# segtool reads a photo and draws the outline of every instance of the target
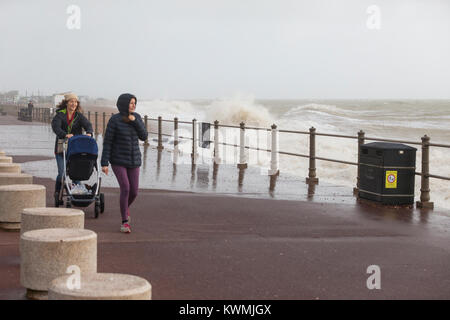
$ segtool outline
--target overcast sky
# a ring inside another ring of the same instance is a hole
[[[222,98],[240,94],[252,95],[257,99],[274,98],[450,98],[450,0],[187,0],[129,0],[123,1],[89,0],[0,0],[0,91],[19,89],[23,95],[26,90],[48,94],[69,90],[94,97],[116,98],[121,92],[131,92],[142,98],[188,99],[193,98]],[[73,16],[66,12],[70,4],[80,7],[80,29],[69,30],[66,22]],[[372,4],[380,9],[380,29],[368,29],[367,22],[375,16],[367,11]]]

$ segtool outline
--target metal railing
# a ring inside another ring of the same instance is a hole
[[[367,141],[378,141],[411,144],[421,146],[422,151],[421,168],[421,172],[415,172],[415,175],[421,176],[420,201],[416,201],[416,206],[422,208],[433,208],[433,202],[430,201],[430,193],[429,182],[430,178],[445,180],[450,181],[450,177],[441,176],[429,173],[429,157],[430,147],[449,148],[450,150],[450,145],[444,144],[436,144],[430,143],[430,138],[426,135],[421,138],[421,142],[389,139],[370,137],[366,137],[364,131],[359,131],[356,136],[334,134],[318,133],[313,126],[307,131],[283,130],[277,129],[277,125],[272,125],[271,128],[253,127],[250,126],[246,127],[243,121],[239,126],[220,124],[217,120],[212,123],[208,123],[214,130],[214,140],[208,142],[214,142],[213,156],[214,164],[219,164],[221,161],[219,151],[219,145],[235,147],[239,148],[239,162],[237,166],[241,169],[247,167],[245,150],[252,150],[270,152],[271,154],[269,175],[278,175],[279,173],[277,154],[291,156],[301,157],[309,159],[308,175],[306,178],[306,183],[315,184],[319,181],[316,170],[316,160],[338,163],[349,165],[353,165],[358,167],[357,173],[356,186],[353,191],[357,194],[360,184],[360,147]],[[187,139],[192,140],[192,161],[195,162],[197,157],[198,143],[197,120],[187,121],[181,121],[176,117],[172,120],[162,119],[162,117],[154,118],[150,118],[145,114],[144,121],[147,130],[149,127],[149,121],[153,121],[157,122],[157,131],[148,133],[157,134],[157,148],[159,152],[164,149],[162,138],[164,136],[169,136],[174,138],[174,148],[179,144],[179,139]],[[358,154],[357,162],[326,158],[316,156],[316,137],[318,136],[357,140]],[[309,154],[303,154],[278,150],[278,139],[275,139],[279,133],[290,134],[309,135]],[[271,132],[272,137],[270,149],[255,148],[245,145],[245,134],[246,130],[260,130]],[[237,145],[219,141],[218,129],[221,128],[234,128],[240,130],[240,143]],[[34,108],[33,113],[33,120],[50,123],[53,115],[44,108]],[[192,125],[192,136],[188,137],[178,136],[179,124]],[[163,134],[162,122],[173,123],[174,134]],[[98,112],[94,112],[94,131],[97,136],[99,133],[99,121]],[[106,119],[107,115],[103,111],[102,118],[102,134],[106,129]],[[91,122],[91,112],[87,111],[87,119]],[[148,139],[144,144],[149,146]]]
[[[360,159],[360,147],[367,141],[378,141],[409,144],[421,146],[422,150],[422,160],[421,172],[413,172],[421,178],[420,201],[416,201],[416,206],[420,208],[434,208],[434,203],[430,201],[430,193],[429,182],[430,178],[445,180],[450,181],[450,177],[441,176],[429,173],[429,155],[430,147],[438,147],[450,149],[450,145],[444,144],[436,144],[430,143],[430,138],[426,135],[421,138],[421,142],[370,137],[366,137],[364,131],[360,130],[356,136],[322,133],[318,133],[314,127],[310,128],[309,131],[281,130],[274,125],[270,128],[252,127],[246,127],[243,121],[240,126],[230,125],[219,125],[219,121],[215,120],[214,124],[208,123],[214,127],[214,163],[220,162],[218,145],[222,145],[231,146],[240,148],[238,168],[246,168],[245,154],[244,151],[246,149],[271,152],[271,162],[269,175],[275,175],[279,174],[278,163],[276,159],[276,154],[309,158],[308,176],[306,178],[306,183],[318,183],[319,180],[316,173],[316,160],[326,161],[356,166],[358,167],[355,193],[359,191],[360,173],[359,167]],[[357,162],[326,158],[316,156],[316,136],[319,136],[357,140],[358,154]],[[309,135],[309,154],[301,154],[278,150],[278,145],[276,137],[277,133],[289,133],[294,134]],[[245,130],[258,130],[271,131],[272,137],[272,145],[271,149],[267,149],[255,148],[245,145]],[[218,139],[218,127],[240,129],[240,145],[221,142]],[[195,129],[197,120],[193,118],[192,122],[180,121],[176,118],[173,120],[162,120],[160,116],[156,119],[145,116],[146,125],[150,121],[158,121],[158,146],[162,145],[162,121],[174,123],[174,132],[178,131],[178,123],[191,124]],[[196,135],[193,131],[192,141],[193,149],[193,154],[197,144]],[[178,143],[175,136],[175,144]]]

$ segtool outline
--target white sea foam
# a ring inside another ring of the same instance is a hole
[[[450,118],[450,101],[373,101],[369,100],[349,101],[258,101],[250,97],[233,97],[235,98],[206,101],[168,101],[158,100],[141,102],[140,112],[156,117],[160,115],[167,119],[171,119],[176,116],[181,120],[189,121],[195,118],[200,121],[212,122],[217,119],[222,124],[238,125],[242,121],[249,126],[269,127],[273,122],[281,129],[308,131],[310,127],[315,127],[318,132],[350,135],[355,136],[359,130],[365,131],[366,137],[420,141],[422,136],[426,134],[431,137],[431,142],[449,144],[450,138],[450,130],[447,123]],[[316,136],[316,155],[322,157],[357,162],[357,140]],[[357,166],[317,160],[317,175],[321,181],[348,186],[355,186]],[[279,150],[303,154],[309,154],[309,141],[307,135],[279,133]],[[450,149],[432,147],[430,153],[430,173],[450,177]],[[308,158],[280,155],[280,170],[304,178],[308,172]],[[450,181],[430,179],[432,201],[439,207],[450,208]],[[254,132],[247,130],[247,144],[256,147],[270,149],[270,136],[267,131]],[[248,155],[252,165],[268,166],[269,162],[268,153],[249,151]],[[221,135],[227,143],[238,144],[239,138],[239,129],[221,129]],[[237,161],[237,148],[227,147],[221,153],[229,163]],[[418,148],[416,162],[417,172],[421,171],[421,146],[414,146]],[[420,195],[420,176],[416,176],[416,200]],[[185,144],[186,152],[190,146]]]
[[[255,102],[254,98],[232,98],[234,99],[219,100],[213,101],[206,109],[206,115],[205,120],[210,121],[218,120],[220,123],[227,124],[238,124],[242,122],[249,126],[260,126],[265,127],[270,126],[273,122],[273,118],[266,107],[261,104]]]
[[[266,107],[258,103],[251,97],[234,97],[236,98],[216,100],[207,102],[197,102],[173,100],[158,100],[144,101],[140,102],[139,110],[142,114],[146,114],[154,118],[161,116],[166,119],[172,119],[177,116],[180,120],[190,121],[194,118],[199,121],[207,121],[212,122],[216,120],[223,124],[233,124],[238,125],[242,121],[249,125],[254,125],[267,126],[273,124],[273,119]]]

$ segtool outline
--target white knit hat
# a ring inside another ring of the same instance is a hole
[[[67,93],[69,94],[65,94],[64,97],[66,101],[68,101],[72,99],[76,99],[78,102],[79,100],[76,94],[72,93]]]

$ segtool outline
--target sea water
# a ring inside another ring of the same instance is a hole
[[[209,100],[155,100],[139,101],[138,112],[151,118],[161,117],[170,120],[176,117],[181,121],[191,121],[195,118],[199,122],[213,122],[217,119],[220,124],[237,125],[242,121],[248,126],[268,128],[274,123],[278,129],[306,132],[313,126],[317,133],[321,133],[357,136],[358,131],[363,130],[366,138],[380,138],[402,140],[420,143],[425,134],[431,138],[430,142],[450,145],[450,100],[258,100],[251,97],[241,97]],[[357,162],[357,139],[316,136],[316,156],[352,162]],[[316,163],[318,180],[338,185],[352,186],[356,184],[357,166],[318,160]],[[283,151],[305,155],[309,155],[309,136],[305,134],[278,133],[279,151]],[[430,173],[450,178],[450,148],[430,147]],[[279,171],[305,178],[308,174],[308,158],[285,155],[279,155]],[[450,181],[430,178],[431,200],[439,207],[450,208]],[[271,149],[270,131],[246,130],[246,145],[263,149]],[[246,150],[247,163],[267,169],[270,165],[270,153],[261,151]],[[239,145],[239,129],[221,128],[219,133],[221,142]],[[230,163],[238,163],[238,148],[222,146],[219,150],[221,160]],[[417,148],[416,172],[421,172],[421,145],[410,145]],[[179,135],[188,137],[192,136],[192,128],[180,125]],[[420,199],[420,176],[415,177],[415,190],[416,200]],[[212,158],[213,148],[205,150],[199,149],[203,158]],[[189,152],[191,147],[191,143],[184,143],[179,146]],[[166,124],[165,133],[171,133]]]

